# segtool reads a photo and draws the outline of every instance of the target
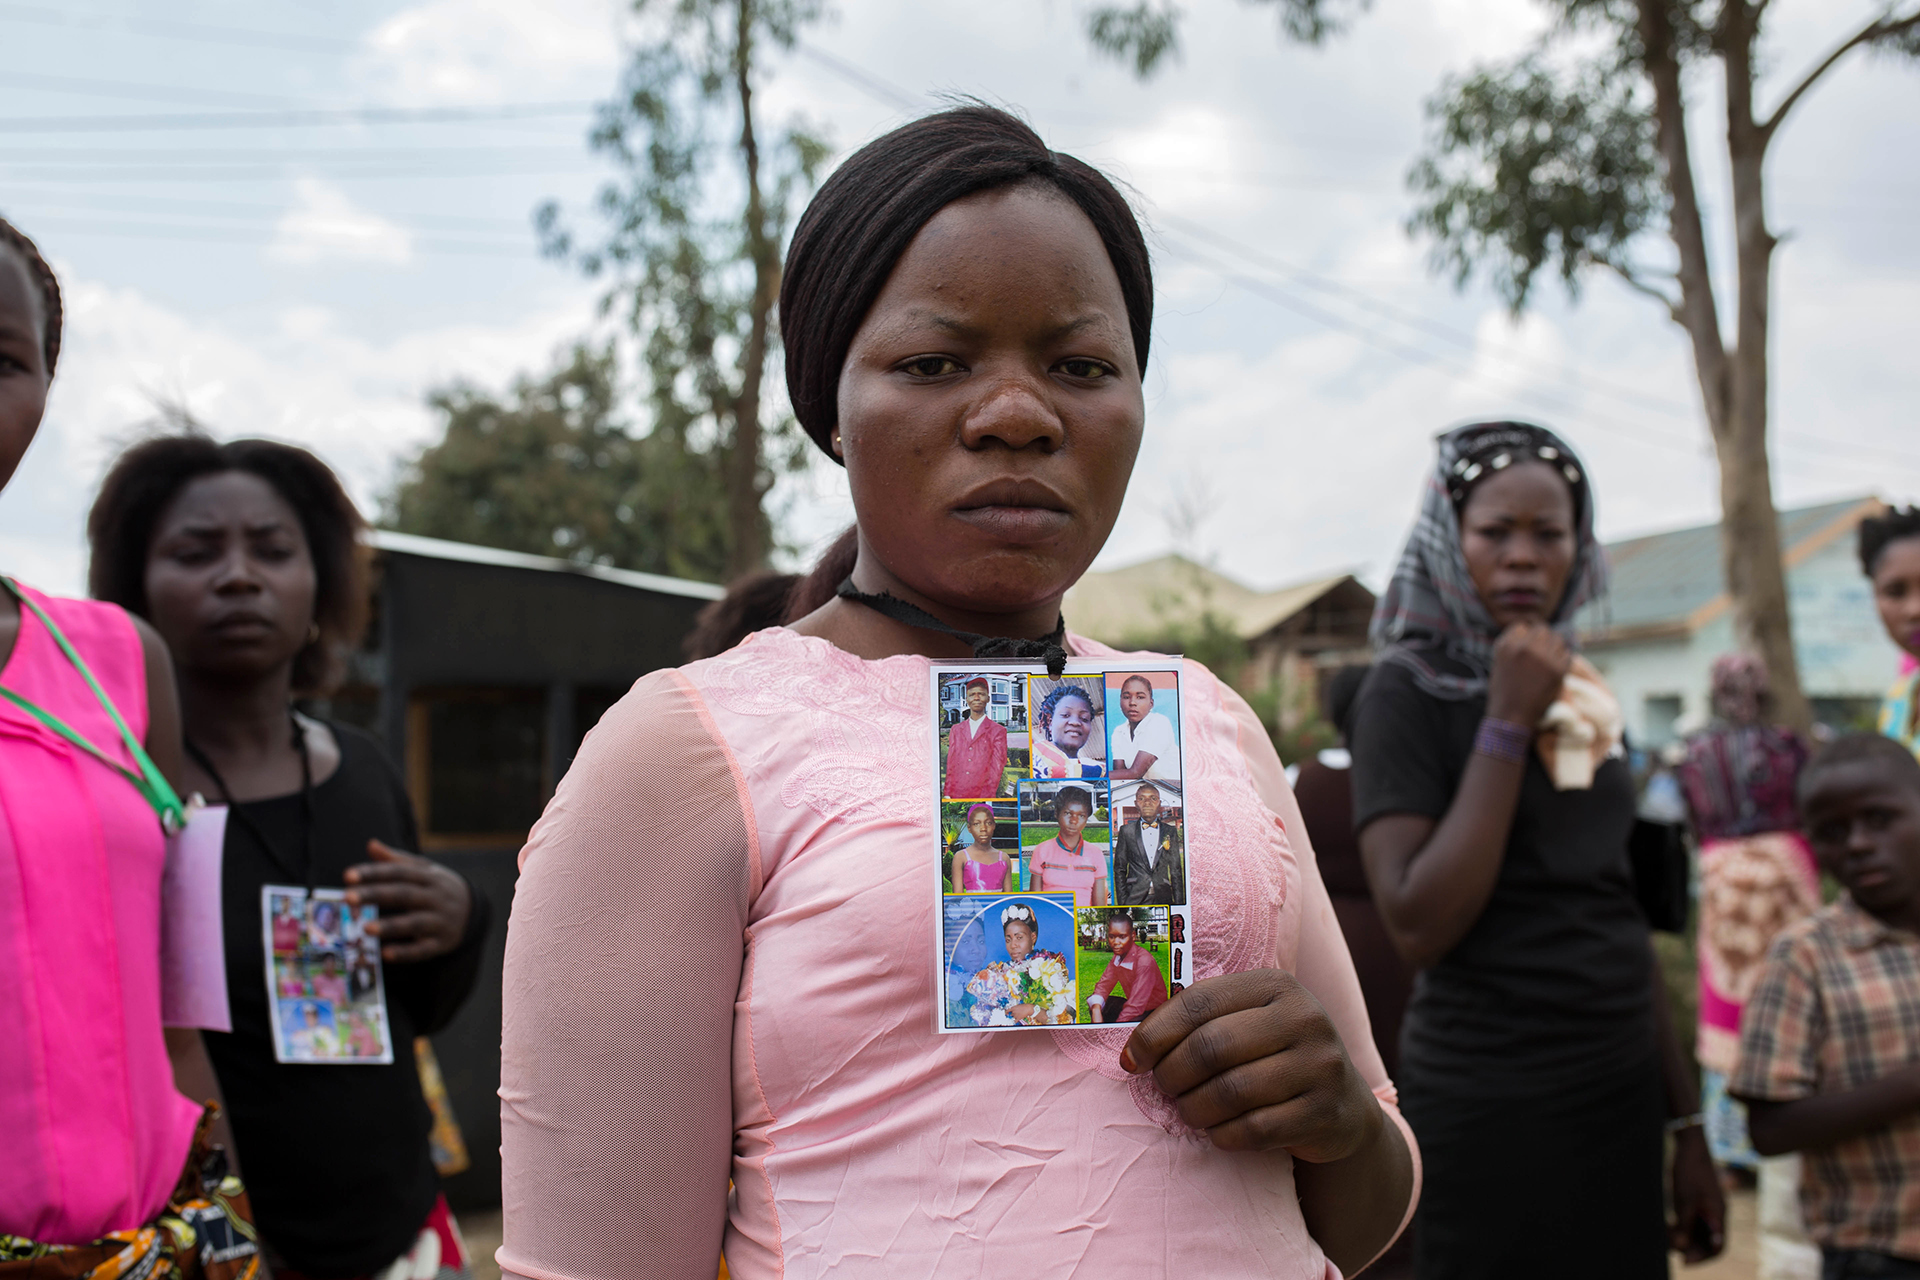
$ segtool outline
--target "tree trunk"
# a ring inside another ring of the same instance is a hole
[[[1765,227],[1763,161],[1769,134],[1752,117],[1753,46],[1758,17],[1744,0],[1727,0],[1718,41],[1726,72],[1729,155],[1732,167],[1737,257],[1736,343],[1729,352],[1722,336],[1687,140],[1680,64],[1674,48],[1669,0],[1638,0],[1638,22],[1647,74],[1653,87],[1658,146],[1671,205],[1668,229],[1678,252],[1681,296],[1672,317],[1688,332],[1721,478],[1723,577],[1732,606],[1735,644],[1762,656],[1769,668],[1778,719],[1805,732],[1812,720],[1799,682],[1767,449],[1767,335],[1770,258],[1774,242]]]
[[[1735,346],[1729,375],[1729,411],[1714,431],[1721,478],[1723,564],[1737,645],[1760,655],[1768,666],[1776,719],[1806,733],[1812,726],[1811,711],[1800,685],[1777,517],[1772,498],[1768,440],[1768,345],[1771,255],[1776,241],[1765,225],[1764,161],[1769,135],[1753,117],[1752,103],[1757,14],[1744,0],[1729,0],[1722,32],[1738,286]]]
[[[771,316],[777,297],[779,276],[778,247],[768,232],[760,179],[750,77],[753,55],[754,0],[737,0],[737,24],[734,69],[742,123],[740,150],[747,192],[743,223],[744,238],[755,269],[755,286],[749,309],[749,330],[741,352],[739,388],[731,407],[731,442],[724,462],[729,534],[728,580],[767,567],[771,537],[763,505],[765,491],[761,410]]]

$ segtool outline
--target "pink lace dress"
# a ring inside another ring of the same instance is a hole
[[[504,1271],[536,1280],[592,1280],[638,1274],[669,1280],[711,1280],[721,1249],[738,1280],[1019,1274],[1025,1280],[1092,1274],[1320,1279],[1337,1274],[1303,1224],[1288,1155],[1222,1153],[1186,1129],[1148,1077],[1128,1078],[1116,1059],[1128,1031],[1070,1028],[968,1037],[934,1035],[934,914],[926,883],[942,846],[925,780],[927,661],[912,655],[864,662],[822,641],[774,628],[719,657],[646,677],[593,730],[525,849],[507,943],[502,1075]],[[1355,1062],[1398,1123],[1349,958],[1277,757],[1249,708],[1197,667],[1187,683],[1196,978],[1274,964],[1294,971],[1334,1017]],[[1109,652],[1074,639],[1076,653]]]
[[[160,893],[165,847],[156,815],[126,779],[58,736],[13,703],[0,699],[0,1152],[0,1231],[50,1243],[80,1243],[143,1224],[163,1206],[182,1171],[201,1108],[175,1092],[161,1025]],[[29,592],[81,653],[137,739],[146,732],[147,692],[142,644],[127,616],[114,606]],[[32,612],[23,610],[16,644],[0,673],[0,683],[52,712],[118,761],[133,767],[111,719]]]

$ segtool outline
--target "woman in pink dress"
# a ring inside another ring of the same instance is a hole
[[[1006,887],[1011,865],[1004,852],[995,848],[993,842],[997,826],[992,806],[986,803],[978,803],[969,808],[966,822],[973,843],[956,850],[953,859],[951,881],[957,893],[997,893]]]
[[[167,779],[180,776],[180,727],[170,662],[159,636],[112,605],[49,596],[7,580],[0,583],[0,1024],[0,1148],[0,1277],[34,1268],[47,1275],[139,1274],[171,1264],[187,1277],[201,1275],[201,1254],[158,1221],[202,1196],[214,1122],[199,1101],[217,1097],[217,1087],[197,1031],[162,1027],[161,920],[164,845],[161,810],[178,820],[178,799]],[[0,219],[0,488],[12,478],[40,423],[60,348],[62,309],[56,279],[30,240]],[[228,1277],[253,1275],[258,1252],[243,1240],[222,1264]],[[232,1230],[225,1204],[210,1208],[202,1224],[208,1242]],[[215,1175],[213,1185],[238,1197],[233,1212],[244,1215],[244,1194]]]
[[[929,659],[1109,653],[1063,629],[1059,603],[1112,531],[1141,438],[1151,285],[1144,238],[1113,185],[1003,111],[974,105],[918,120],[863,147],[825,182],[796,228],[782,284],[781,322],[791,405],[813,440],[846,467],[859,526],[858,561],[836,595],[788,627],[762,630],[725,655],[644,677],[590,734],[523,852],[504,965],[502,1272],[535,1280],[711,1280],[721,1253],[737,1280],[1008,1275],[1034,1280],[1093,1274],[1318,1280],[1358,1271],[1396,1235],[1417,1197],[1417,1152],[1371,1044],[1359,989],[1271,741],[1245,702],[1196,664],[1183,681],[1194,983],[1137,1026],[938,1036],[937,913],[925,889],[926,855],[939,838],[927,768]]]
[[[1029,851],[1029,887],[1033,892],[1073,893],[1075,907],[1104,906],[1111,904],[1106,846],[1088,843],[1083,832],[1093,810],[1092,797],[1082,788],[1065,786],[1056,795],[1053,806],[1059,832]]]

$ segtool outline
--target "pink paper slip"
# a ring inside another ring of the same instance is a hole
[[[222,855],[228,808],[219,804],[196,809],[182,832],[169,840],[162,887],[162,1009],[164,1025],[231,1032],[224,953],[222,901]]]

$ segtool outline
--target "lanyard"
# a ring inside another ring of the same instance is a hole
[[[61,719],[13,690],[0,685],[0,696],[22,709],[54,733],[83,750],[125,777],[155,812],[166,835],[173,836],[185,827],[187,816],[186,807],[131,731],[78,652],[48,614],[9,578],[0,575],[0,584],[38,619],[88,685],[114,723],[127,750],[140,770],[136,773],[110,757]]]
[[[304,731],[297,717],[289,710],[293,745],[300,759],[302,774],[301,807],[302,869],[297,869],[284,860],[252,817],[232,798],[230,790],[210,758],[189,739],[184,742],[186,751],[214,782],[228,808],[230,818],[244,827],[272,863],[291,879],[304,882],[310,894],[314,887],[315,865],[313,854],[313,786],[311,762]]]
[[[1044,660],[1051,675],[1057,677],[1062,674],[1066,662],[1064,617],[1060,616],[1053,632],[1038,640],[986,636],[954,628],[923,610],[888,593],[870,594],[859,591],[850,576],[839,585],[836,596],[867,607],[901,624],[947,635],[969,645],[976,659],[1029,659]]]

